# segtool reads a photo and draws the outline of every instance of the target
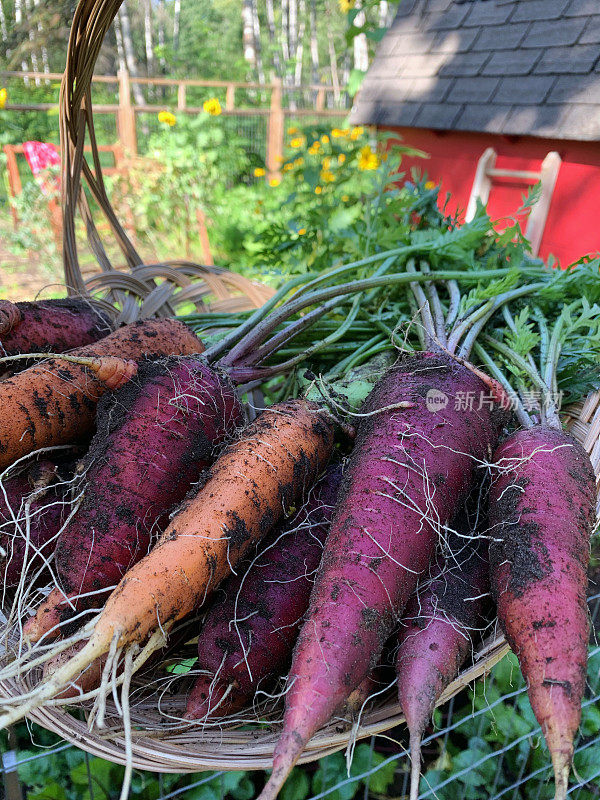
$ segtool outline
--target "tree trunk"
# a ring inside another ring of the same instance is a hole
[[[4,10],[2,3],[2,0],[0,0],[0,33],[2,36],[2,40],[5,45],[9,44],[8,43],[8,30],[6,18]],[[7,53],[8,56],[8,50]]]
[[[266,83],[262,57],[261,38],[260,23],[257,5],[257,0],[251,0],[251,1],[253,36],[257,70],[259,83],[263,84]]]
[[[289,55],[290,59],[294,59],[296,55],[297,45],[297,0],[288,0],[288,6],[289,22],[288,26],[289,48]]]
[[[131,29],[126,2],[123,2],[118,12],[121,25],[121,30],[125,61],[130,75],[133,79],[139,76],[131,35]],[[140,85],[132,81],[132,89],[135,103],[138,105],[145,105],[145,100]]]
[[[15,20],[15,25],[18,32],[22,24],[23,18],[23,8],[22,6],[23,0],[15,0],[14,8]],[[21,62],[21,70],[24,72],[28,71],[28,65],[24,57]],[[29,81],[26,77],[24,80],[25,85],[28,85]]]
[[[36,21],[36,25],[39,36],[39,40],[43,43],[44,32],[38,14],[40,6],[40,0],[33,0],[33,6],[36,12],[37,19]],[[40,49],[44,74],[50,72],[48,53],[47,47],[42,43]],[[46,78],[45,83],[49,85],[49,81]]]
[[[272,66],[273,70],[277,76],[281,77],[281,63],[278,49],[275,38],[275,22],[273,0],[266,0],[266,11],[268,31],[272,62]]]
[[[165,17],[166,13],[165,8],[165,0],[159,0],[158,7],[158,43],[160,50],[159,60],[160,72],[164,74],[166,70],[165,47]]]
[[[118,65],[119,71],[125,71],[127,67],[125,56],[120,18],[118,13],[114,20],[114,26],[118,60]]]
[[[176,53],[179,45],[180,19],[181,5],[181,0],[174,0],[174,4],[173,31],[173,52]]]
[[[152,76],[154,73],[154,57],[152,35],[152,5],[151,0],[144,0],[144,32],[146,59],[147,71],[147,76]]]
[[[304,50],[304,40],[306,25],[306,4],[305,0],[299,0],[299,21],[298,36],[296,52],[296,59],[294,79],[294,86],[300,86],[302,82],[303,56]]]
[[[309,16],[310,30],[310,42],[311,64],[311,77],[313,83],[318,83],[320,79],[319,49],[318,46],[317,29],[316,0],[310,0]]]
[[[280,37],[283,60],[283,76],[284,78],[287,71],[290,56],[289,43],[289,16],[288,12],[289,6],[289,0],[281,0],[281,37]]]
[[[354,68],[361,71],[366,72],[368,68],[368,42],[365,34],[362,33],[354,37],[353,42]],[[359,28],[365,25],[366,19],[365,12],[361,10],[355,18],[354,25]],[[355,8],[360,8],[358,1]]]
[[[379,26],[383,28],[389,28],[393,20],[393,11],[388,0],[380,0],[379,13]]]
[[[243,0],[242,10],[243,42],[243,52],[244,58],[252,71],[253,78],[256,70],[256,55],[253,20],[253,5],[252,0]]]
[[[332,33],[329,27],[327,32],[330,66],[331,76],[331,80],[334,92],[334,99],[337,104],[340,98],[340,88],[337,64],[337,55],[335,50],[335,46]]]

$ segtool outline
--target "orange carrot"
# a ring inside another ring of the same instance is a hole
[[[118,385],[125,375],[110,374],[123,359],[138,359],[145,355],[153,356],[200,353],[204,348],[196,336],[182,323],[171,319],[161,319],[138,322],[120,329],[96,343],[71,351],[70,356],[87,359],[102,359],[107,356],[118,356],[118,362],[95,361],[98,376],[92,376],[84,364],[66,364],[60,359],[50,359],[29,368],[0,383],[0,469],[4,469],[21,457],[40,448],[72,442],[89,431],[94,424],[96,403],[102,394],[112,385]]]
[[[266,410],[243,432],[241,438],[229,445],[211,469],[205,483],[173,519],[152,551],[127,572],[106,603],[83,650],[40,685],[34,694],[0,715],[0,726],[19,718],[58,693],[98,657],[109,650],[143,642],[151,634],[165,629],[198,606],[246,553],[252,544],[270,532],[280,519],[300,502],[328,461],[333,449],[333,422],[316,404],[299,399],[281,403]]]

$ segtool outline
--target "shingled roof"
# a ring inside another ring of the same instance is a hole
[[[600,0],[400,0],[400,6],[392,26],[383,39],[357,98],[351,116],[352,122],[392,126],[459,130],[580,140],[600,140]]]

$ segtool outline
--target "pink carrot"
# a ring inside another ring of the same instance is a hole
[[[44,300],[32,302],[18,302],[0,301],[0,355],[9,355],[34,352],[61,353],[71,349],[91,344],[109,334],[112,329],[108,316],[88,300],[81,298],[65,298]]]
[[[312,734],[330,718],[378,661],[384,643],[434,553],[440,527],[456,514],[469,491],[477,465],[490,456],[505,417],[483,379],[452,358],[425,353],[407,358],[381,378],[364,405],[352,456],[349,461],[306,621],[299,636],[290,673],[282,735],[274,752],[273,772],[260,800],[273,800]],[[477,399],[472,405],[460,402],[466,395]],[[410,408],[399,409],[396,404],[408,401]]]
[[[499,446],[494,456],[497,471],[491,487],[489,511],[492,539],[490,553],[492,589],[498,604],[498,618],[527,682],[530,702],[550,750],[555,774],[555,797],[559,800],[566,798],[574,738],[581,719],[581,704],[585,687],[588,643],[590,626],[586,595],[591,533],[595,518],[595,479],[589,457],[579,443],[563,431],[540,425],[515,433]]]
[[[466,543],[464,537],[477,536],[464,513],[452,523],[460,535],[450,535],[448,541],[449,559],[440,554],[430,569],[430,573],[408,603],[401,624],[397,662],[398,696],[409,729],[412,766],[410,799],[415,800],[419,793],[421,739],[438,700],[444,690],[457,675],[461,666],[472,650],[475,634],[485,625],[485,613],[489,603],[489,566],[486,540]]]

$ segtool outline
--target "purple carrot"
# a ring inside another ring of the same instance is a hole
[[[297,643],[289,679],[282,735],[275,749],[272,774],[260,800],[273,799],[311,736],[326,723],[377,662],[385,641],[435,552],[439,529],[459,511],[470,488],[478,461],[489,458],[505,418],[495,387],[452,358],[424,352],[406,359],[388,372],[375,387],[363,407],[354,449],[346,470],[330,532],[312,594],[309,611]],[[474,404],[461,404],[462,396],[478,398]],[[397,404],[408,402],[409,407],[400,409]]]
[[[531,706],[546,739],[554,767],[556,799],[566,798],[574,737],[579,726],[587,669],[587,653],[590,625],[586,596],[591,533],[595,518],[595,479],[590,459],[582,446],[562,430],[538,425],[515,433],[499,446],[493,458],[497,469],[490,491],[489,514],[492,538],[490,553],[492,590],[498,605],[498,618],[508,641],[518,660],[527,685]]]
[[[112,329],[107,315],[83,298],[67,298],[28,302],[20,302],[0,301],[0,355],[11,355],[32,352],[46,352],[59,353],[96,342],[110,333]]]
[[[185,716],[190,719],[217,718],[238,711],[251,701],[259,685],[282,669],[290,657],[302,620],[307,608],[316,570],[320,562],[342,474],[342,465],[330,466],[311,491],[306,503],[289,521],[266,541],[262,552],[245,572],[227,579],[220,588],[224,596],[212,606],[205,619],[198,641],[198,669],[202,670],[189,696]]]
[[[59,584],[23,629],[32,642],[72,616],[74,611],[93,607],[102,602],[102,590],[115,586],[128,569],[147,553],[153,540],[166,526],[170,513],[214,459],[217,447],[242,421],[241,407],[230,384],[200,359],[194,356],[141,362],[137,376],[116,393],[104,396],[98,405],[97,430],[84,463],[86,485],[81,506],[59,537],[56,550],[56,567]]]
[[[19,583],[26,559],[34,557],[36,552],[56,536],[67,516],[65,509],[65,492],[51,485],[60,480],[58,466],[50,461],[45,460],[34,464],[24,472],[4,480],[0,492],[0,547],[5,555],[0,555],[0,570],[5,588],[14,588]],[[26,516],[26,506],[29,501],[29,550],[25,536]],[[44,554],[50,556],[54,548]]]
[[[399,647],[397,661],[398,697],[409,729],[412,766],[410,799],[416,800],[419,791],[421,738],[441,694],[458,673],[462,664],[472,651],[474,633],[485,625],[485,616],[489,603],[489,568],[487,540],[480,539],[465,543],[465,537],[478,535],[463,512],[453,523],[457,533],[450,534],[447,545],[451,557],[439,554],[428,575],[406,607],[399,635]]]

